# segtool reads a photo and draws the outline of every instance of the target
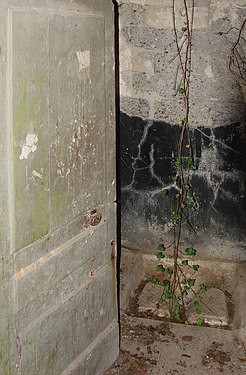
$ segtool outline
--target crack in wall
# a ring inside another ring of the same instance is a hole
[[[153,121],[148,121],[144,128],[142,135],[139,142],[137,146],[138,150],[136,157],[134,157],[131,166],[133,173],[131,182],[127,185],[122,187],[121,191],[127,191],[131,190],[138,193],[141,190],[134,186],[137,182],[136,176],[138,172],[148,170],[150,174],[150,181],[154,180],[161,186],[153,189],[147,189],[150,195],[158,194],[164,189],[168,190],[174,187],[175,189],[175,184],[166,184],[162,181],[161,177],[157,175],[154,168],[156,164],[155,153],[155,144],[153,143],[150,144],[150,148],[147,154],[144,154],[143,148],[147,140],[149,135],[149,131],[152,127],[154,123]],[[144,159],[144,158],[148,153],[149,160],[148,165]],[[125,164],[128,169],[130,169],[129,167],[122,157],[121,158],[122,162]],[[143,166],[139,167],[139,164],[146,164]],[[145,189],[140,189],[143,190]]]
[[[243,156],[241,157],[245,158],[245,155],[237,151],[231,147],[227,145],[223,142],[215,138],[214,131],[214,129],[210,129],[212,135],[210,136],[203,132],[201,129],[197,128],[195,129],[202,134],[206,138],[211,140],[211,144],[209,145],[215,146],[215,144],[219,144],[223,146],[224,148],[229,150],[233,152],[238,155]]]
[[[154,144],[151,144],[151,148],[149,154],[150,159],[150,163],[149,167],[151,174],[152,177],[157,180],[158,183],[162,186],[163,186],[163,182],[160,177],[155,174],[154,168],[156,161],[155,163],[154,153],[155,149],[154,151]]]
[[[177,146],[180,134],[180,126],[153,120],[144,120],[138,117],[121,113],[121,141],[122,173],[122,216],[125,223],[123,230],[124,235],[129,232],[137,221],[144,228],[143,232],[154,236],[153,224],[162,231],[170,218],[170,211],[175,203],[175,194],[177,187],[172,177],[176,174],[175,161],[177,157]],[[245,182],[246,178],[245,167],[246,156],[245,152],[245,130],[241,124],[233,123],[212,129],[204,127],[191,129],[191,138],[194,149],[194,157],[197,170],[191,174],[191,184],[195,197],[195,201],[198,209],[195,215],[195,219],[200,229],[199,233],[202,236],[207,233],[216,237],[235,238],[243,240],[245,224]],[[169,190],[169,199],[163,199],[160,193],[165,189]],[[134,232],[133,238],[138,235],[142,236],[142,228]]]
[[[149,167],[145,162],[142,157],[141,155],[142,151],[142,149],[141,149],[145,142],[147,138],[149,130],[153,124],[153,122],[148,122],[144,129],[142,136],[138,145],[138,151],[137,155],[133,160],[132,165],[133,173],[132,180],[124,189],[131,189],[136,181],[135,180],[137,171],[145,169],[148,169]],[[147,165],[145,166],[147,167],[139,168],[137,166],[139,161],[140,161]]]

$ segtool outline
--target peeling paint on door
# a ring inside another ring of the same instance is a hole
[[[37,134],[31,134],[29,133],[26,137],[26,139],[23,145],[22,144],[22,149],[21,153],[19,157],[20,160],[27,159],[29,156],[29,154],[34,153],[37,149],[36,143],[38,142],[38,138]]]
[[[90,51],[83,51],[81,48],[81,50],[76,52],[79,64],[79,71],[81,71],[89,67],[90,65]]]

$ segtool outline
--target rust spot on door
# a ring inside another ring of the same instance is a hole
[[[89,225],[94,226],[98,225],[101,222],[102,216],[99,212],[96,211],[98,210],[92,210],[87,216],[87,220],[89,224]]]

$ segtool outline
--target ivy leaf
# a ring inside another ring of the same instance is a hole
[[[200,306],[200,301],[198,299],[194,301],[194,305],[196,306]]]
[[[196,249],[195,249],[191,247],[185,249],[185,253],[190,256],[195,256],[197,252]]]
[[[161,191],[160,194],[162,197],[167,197],[169,193],[170,192],[166,189],[165,189]]]
[[[165,248],[164,244],[160,243],[157,247],[157,252],[156,256],[158,259],[162,259],[164,258],[164,254]]]
[[[173,273],[173,272],[170,268],[166,268],[168,269],[165,269],[165,273],[169,275],[172,275]]]
[[[196,172],[197,168],[195,165],[191,165],[190,169],[194,172],[195,170]]]
[[[180,159],[176,159],[175,163],[176,167],[179,167],[181,164],[181,160]]]
[[[159,304],[163,304],[164,303],[164,299],[162,298],[160,298],[159,303]]]
[[[202,292],[206,292],[207,290],[207,286],[203,283],[199,285],[200,291]]]
[[[198,309],[197,307],[196,312],[198,315],[203,313],[202,312],[202,311],[199,307]]]
[[[183,260],[182,263],[184,266],[188,266],[188,260]]]
[[[188,155],[187,160],[189,166],[193,165],[193,159],[190,155],[189,157]]]
[[[194,198],[192,197],[188,197],[187,200],[188,203],[190,204],[194,203]]]
[[[184,124],[184,120],[179,120],[178,123],[179,126],[182,126]]]
[[[160,282],[159,281],[156,277],[153,276],[151,280],[152,283],[156,285],[159,285]]]
[[[178,91],[180,94],[184,94],[185,93],[185,89],[183,87],[179,87]]]
[[[164,293],[164,297],[167,299],[172,299],[173,297],[172,291],[171,293],[169,290],[165,290]]]
[[[181,31],[182,29],[182,33],[183,32],[187,31],[187,27],[182,27]]]
[[[159,243],[161,244],[158,244],[157,249],[157,251],[165,251],[165,247],[163,243]]]
[[[162,266],[164,265],[157,265],[156,270],[159,272],[164,272],[165,270],[166,269]]]
[[[179,214],[178,214],[174,211],[173,210],[171,214],[172,218],[173,224],[177,224],[180,219],[181,218]]]
[[[170,285],[170,280],[164,279],[162,283],[163,287],[167,288],[168,287],[169,289]]]
[[[180,316],[179,313],[172,312],[171,315],[172,318],[176,320],[180,320]]]
[[[205,319],[198,318],[196,321],[197,325],[201,326],[205,323],[204,320]]]
[[[200,267],[199,265],[193,265],[192,268],[196,271],[198,271]]]
[[[187,278],[187,283],[190,287],[194,286],[196,279],[191,279],[190,277],[188,280]]]
[[[179,312],[180,308],[179,304],[178,304],[174,307],[173,311],[178,312]]]

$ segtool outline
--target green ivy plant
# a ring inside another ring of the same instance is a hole
[[[181,245],[181,235],[184,223],[194,230],[191,221],[191,216],[196,210],[196,203],[190,182],[192,173],[196,171],[197,167],[194,160],[189,127],[189,104],[190,84],[191,62],[192,38],[194,14],[194,0],[188,9],[187,0],[184,0],[184,4],[185,24],[182,28],[182,41],[179,40],[176,24],[176,0],[173,0],[173,22],[177,53],[179,61],[179,70],[181,74],[181,80],[177,87],[177,95],[181,96],[183,100],[184,118],[177,120],[180,129],[180,138],[178,144],[177,158],[174,162],[176,173],[173,179],[177,192],[175,196],[176,204],[176,209],[171,212],[171,216],[173,235],[172,254],[173,264],[171,268],[165,267],[160,263],[157,267],[157,271],[161,276],[152,278],[152,283],[160,285],[164,288],[159,301],[160,306],[164,304],[168,307],[170,318],[177,320],[182,320],[188,323],[186,315],[186,299],[191,292],[195,295],[194,304],[198,315],[202,315],[202,294],[208,289],[205,284],[199,284],[199,292],[195,292],[194,288],[196,281],[196,274],[199,269],[199,264],[194,263],[194,259],[197,254],[197,250],[192,247],[186,247],[184,250]],[[166,249],[165,244],[160,243],[157,248],[156,257],[161,260],[165,258]],[[163,189],[160,193],[163,198],[169,197],[169,190]],[[204,321],[200,316],[196,322],[199,325],[203,325]]]
[[[175,209],[171,211],[171,218],[173,234],[173,243],[167,247],[163,242],[158,245],[156,255],[157,259],[164,260],[167,248],[172,248],[172,258],[173,262],[172,267],[166,267],[162,264],[158,264],[156,270],[160,277],[153,276],[152,282],[162,286],[162,294],[159,301],[160,306],[165,304],[168,308],[171,319],[181,320],[189,324],[186,315],[186,309],[190,299],[190,294],[193,295],[193,303],[195,307],[195,311],[198,316],[196,323],[198,325],[204,325],[204,320],[202,317],[202,307],[205,306],[209,311],[215,315],[211,308],[203,301],[203,295],[207,290],[207,286],[203,283],[196,285],[196,275],[200,268],[195,259],[197,255],[197,250],[192,247],[183,248],[181,242],[182,232],[184,225],[188,225],[190,229],[196,232],[196,230],[192,224],[192,215],[196,212],[197,206],[195,197],[190,183],[192,174],[196,172],[197,167],[194,159],[189,127],[190,103],[190,86],[192,43],[194,16],[195,0],[183,0],[183,9],[180,11],[180,1],[176,0],[172,0],[173,18],[173,28],[176,46],[176,57],[179,61],[178,68],[178,73],[176,76],[176,93],[183,98],[183,118],[177,119],[177,123],[180,127],[180,137],[178,143],[176,160],[174,160],[174,165],[176,172],[172,179],[176,189],[175,200]],[[231,28],[226,34],[233,29],[238,31],[237,37],[230,50],[229,57],[229,68],[231,72],[241,84],[246,85],[245,60],[242,54],[242,50],[241,46],[245,40],[242,33],[246,30],[246,18],[244,18],[240,28]],[[185,22],[178,34],[176,11],[179,5],[179,13],[185,18]],[[167,198],[169,194],[169,189],[163,189],[160,193],[161,197]],[[225,34],[220,31],[220,35]],[[177,82],[180,75],[181,79]],[[179,37],[181,31],[181,37]]]

